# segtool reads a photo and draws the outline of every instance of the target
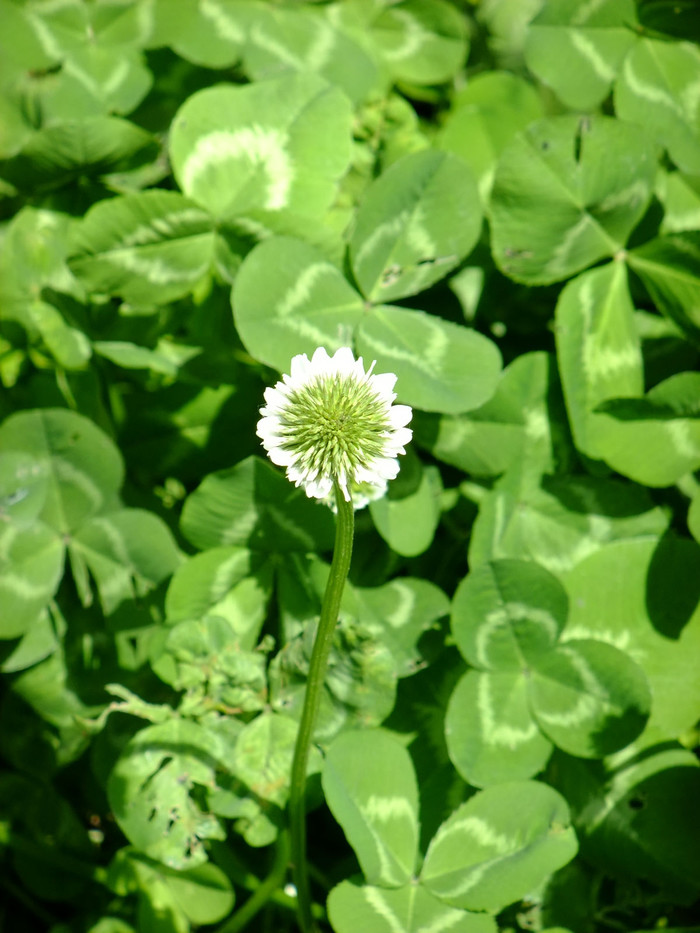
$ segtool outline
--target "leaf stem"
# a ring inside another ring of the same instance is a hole
[[[317,929],[312,916],[310,891],[306,853],[306,830],[305,789],[309,751],[325,678],[326,670],[344,587],[349,571],[352,553],[354,530],[354,509],[352,503],[346,501],[337,482],[334,488],[337,507],[337,522],[333,557],[322,604],[320,617],[312,652],[304,702],[292,763],[289,814],[292,866],[297,895],[299,925],[303,933],[316,933]]]
[[[289,844],[286,832],[282,832],[279,837],[273,865],[269,874],[245,902],[227,921],[217,928],[216,933],[238,933],[246,927],[266,904],[270,901],[277,890],[283,886],[289,855]]]

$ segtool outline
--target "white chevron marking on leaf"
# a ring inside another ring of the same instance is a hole
[[[570,30],[569,36],[574,47],[585,58],[592,68],[596,75],[604,81],[609,82],[613,80],[615,76],[615,71],[601,55],[593,42],[584,34],[578,30]]]
[[[494,715],[491,688],[491,678],[487,676],[479,677],[477,703],[480,714],[483,735],[488,745],[503,746],[512,750],[534,738],[538,731],[533,721],[526,727],[520,727],[498,721]]]
[[[183,170],[183,189],[190,192],[203,174],[212,167],[238,160],[253,166],[262,166],[268,177],[268,184],[262,204],[268,210],[279,210],[287,206],[294,173],[290,157],[286,150],[287,136],[278,129],[254,125],[234,131],[219,130],[199,138],[185,162]]]

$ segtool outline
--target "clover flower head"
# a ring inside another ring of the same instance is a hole
[[[412,439],[412,431],[406,427],[412,416],[411,407],[404,405],[394,405],[396,376],[390,373],[373,374],[374,362],[366,372],[361,357],[357,361],[348,347],[339,348],[332,357],[320,346],[309,360],[306,354],[296,355],[291,362],[290,374],[265,392],[265,405],[260,411],[257,433],[272,462],[285,467],[287,476],[296,486],[303,487],[309,497],[328,499],[336,481],[349,502],[353,493],[359,495],[354,505],[359,506],[385,492],[387,481],[395,477],[399,470],[397,455],[405,453],[405,446]]]

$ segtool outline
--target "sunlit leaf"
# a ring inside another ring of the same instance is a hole
[[[700,114],[693,101],[700,88],[700,51],[692,42],[671,42],[650,38],[640,39],[625,60],[615,88],[615,107],[620,119],[641,124],[667,149],[671,158],[681,170],[693,174],[700,174]]]
[[[418,794],[415,777],[408,752],[397,740],[384,731],[345,731],[332,743],[327,752],[322,776],[324,792],[331,811],[342,827],[360,862],[365,877],[370,884],[380,884],[385,887],[399,887],[409,880],[414,872],[418,841]]]
[[[398,376],[397,389],[399,400],[423,410],[456,413],[476,408],[494,393],[501,367],[501,355],[495,344],[476,331],[423,312],[390,306],[383,306],[374,309],[362,319],[357,338],[357,348],[364,358],[377,361],[378,371],[393,372]]]
[[[247,256],[236,278],[232,296],[234,320],[241,338],[251,355],[283,372],[287,371],[292,356],[305,351],[310,358],[317,346],[325,346],[329,353],[351,343],[353,331],[363,314],[363,302],[361,297],[333,264],[317,250],[298,239],[275,237],[259,245]],[[272,267],[276,275],[269,275]]]
[[[657,161],[655,146],[643,129],[608,117],[579,117],[570,115],[545,119],[529,127],[506,147],[497,166],[490,208],[493,258],[500,269],[513,279],[531,284],[545,284],[562,280],[607,256],[614,256],[625,244],[631,232],[644,213],[651,197]]]
[[[387,302],[420,292],[447,275],[475,246],[481,226],[481,210],[475,180],[467,164],[453,154],[427,150],[406,156],[395,163],[368,188],[358,211],[350,241],[350,259],[356,279],[366,297],[374,303]]]
[[[397,889],[390,889],[366,885],[361,886],[349,881],[343,881],[331,891],[328,898],[329,917],[336,933],[354,933],[360,925],[364,933],[429,933],[434,930],[448,930],[452,933],[496,933],[495,919],[487,915],[472,913],[447,906],[420,885],[411,884]]]
[[[421,874],[422,883],[443,902],[468,909],[497,911],[520,898],[573,858],[578,848],[566,802],[556,791],[544,784],[533,782],[514,782],[497,785],[482,791],[460,806],[440,828],[429,846]]]
[[[187,294],[208,270],[213,258],[214,238],[212,221],[204,211],[178,193],[153,190],[99,202],[89,211],[75,230],[71,246],[70,268],[90,292],[117,295],[135,304],[164,303]]]

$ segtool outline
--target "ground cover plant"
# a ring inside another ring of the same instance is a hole
[[[303,927],[338,933],[700,931],[700,770],[697,757],[700,702],[700,20],[692,2],[648,0],[344,0],[337,2],[230,0],[0,0],[0,887],[0,929],[62,933],[225,933],[299,930],[288,819],[292,760],[338,519],[328,503],[308,496],[268,459],[257,430],[265,395],[300,355],[348,348],[377,374],[395,374],[396,404],[412,408],[412,439],[385,494],[354,512],[354,545],[297,810],[305,811],[310,899]]]

